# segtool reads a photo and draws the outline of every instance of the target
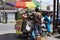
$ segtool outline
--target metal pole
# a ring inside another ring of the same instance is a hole
[[[3,12],[4,22],[5,24],[5,3],[3,1],[4,11]]]
[[[41,0],[40,1],[40,11],[41,9]]]
[[[57,30],[58,28],[58,22],[59,10],[59,0],[57,0]]]
[[[56,0],[53,0],[53,10],[54,8],[53,13],[54,11],[53,18],[53,33],[55,33],[55,29],[56,25],[55,22],[56,22],[55,17],[56,5]]]
[[[3,0],[3,4],[4,8],[3,14],[5,21],[4,23],[7,23],[7,17],[6,19],[5,9],[6,5],[5,0]]]

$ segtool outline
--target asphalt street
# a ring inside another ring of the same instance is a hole
[[[16,24],[11,24],[7,23],[9,24],[4,24],[0,23],[0,35],[8,33],[15,33],[14,25]]]
[[[11,24],[7,23],[9,24],[0,24],[0,40],[27,40],[27,38],[23,39],[25,38],[21,38],[17,35],[15,30],[14,27],[15,24]],[[46,39],[51,40],[60,40],[60,35],[58,35],[53,37],[49,37]]]

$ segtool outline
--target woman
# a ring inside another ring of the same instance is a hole
[[[48,35],[51,36],[51,31],[50,22],[51,24],[50,19],[51,21],[50,17],[50,13],[49,12],[45,15],[44,19],[45,25],[48,32]]]

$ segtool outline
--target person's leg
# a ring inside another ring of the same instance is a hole
[[[39,34],[38,29],[38,25],[35,25],[35,36],[37,37]]]
[[[35,35],[34,30],[31,32],[31,36],[32,40],[36,39],[35,38]]]
[[[51,29],[50,25],[47,25],[47,27],[48,35],[51,36]]]
[[[41,34],[42,32],[41,26],[39,24],[38,26],[38,33]]]

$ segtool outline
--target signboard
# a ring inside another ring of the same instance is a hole
[[[16,24],[15,28],[16,26],[16,34],[21,34],[23,32],[21,31],[23,19],[19,19],[21,20],[17,20]]]

